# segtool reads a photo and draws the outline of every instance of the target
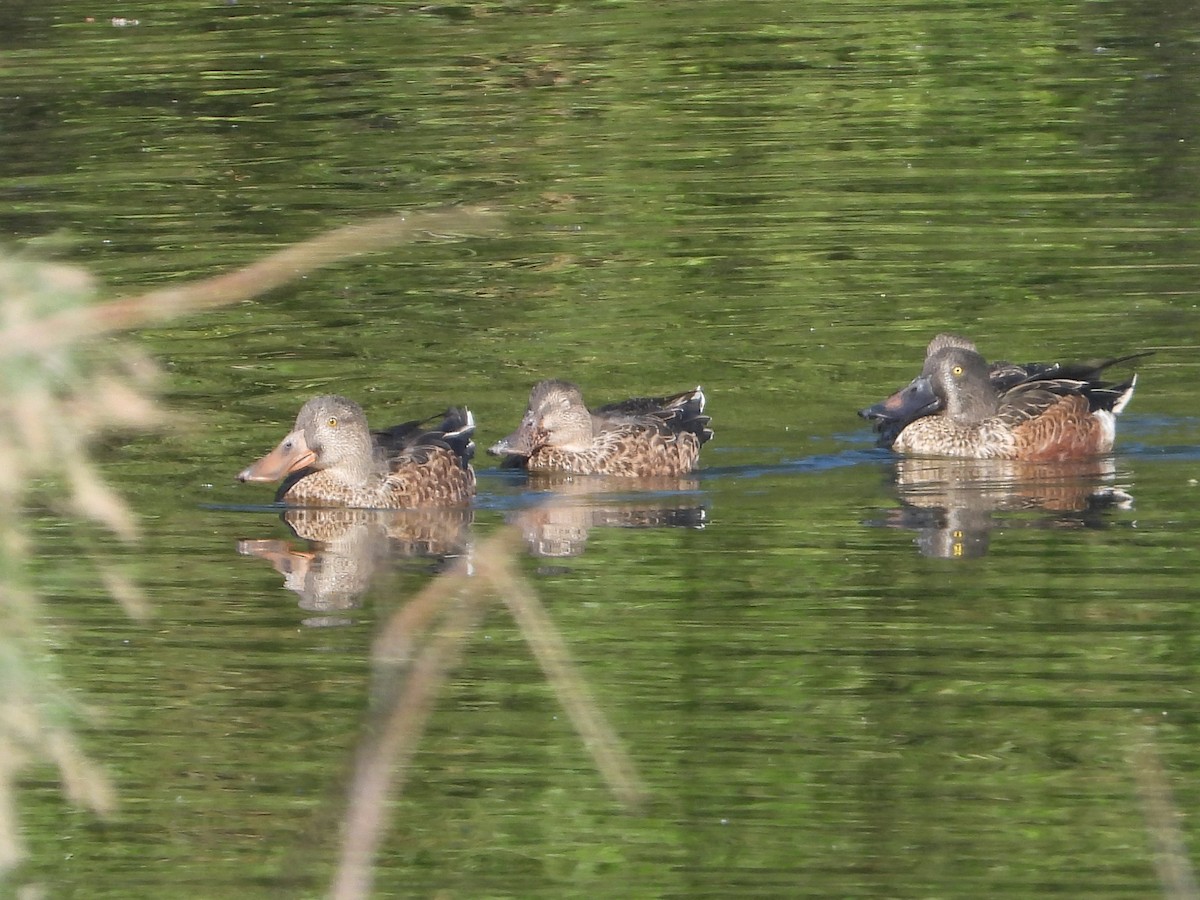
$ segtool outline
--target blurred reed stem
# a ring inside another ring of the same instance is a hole
[[[373,863],[383,836],[390,801],[401,792],[436,696],[483,614],[485,600],[493,596],[506,604],[607,786],[626,810],[635,811],[645,799],[645,790],[617,734],[593,699],[570,657],[568,647],[526,579],[518,571],[514,562],[520,554],[518,530],[507,526],[491,536],[427,586],[392,616],[377,638],[373,654],[376,676],[375,711],[367,733],[374,736],[362,744],[350,790],[339,865],[329,894],[336,900],[361,900],[372,895]]]

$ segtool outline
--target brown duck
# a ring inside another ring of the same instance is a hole
[[[407,422],[380,432],[370,432],[362,407],[343,396],[325,395],[310,399],[300,410],[293,429],[274,450],[237,475],[239,481],[275,481],[284,478],[275,500],[298,506],[335,506],[382,509],[428,506],[452,506],[467,504],[475,493],[475,476],[470,464],[474,451],[474,419],[467,408],[452,408],[445,413],[439,426],[427,427],[435,418]]]
[[[860,415],[873,421],[881,436],[879,443],[904,454],[920,456],[1047,461],[1076,460],[1110,452],[1115,441],[1116,419],[1133,395],[1137,375],[1118,383],[1104,383],[1099,376],[1107,367],[1149,355],[1144,353],[1080,363],[987,364],[970,340],[956,335],[940,334],[929,343],[921,376],[885,400],[860,411]]]
[[[703,415],[705,396],[700,388],[667,397],[631,399],[589,410],[576,384],[549,379],[534,386],[524,418],[517,430],[488,449],[490,454],[504,458],[503,466],[524,468],[532,472],[551,472],[640,477],[679,476],[697,468],[700,447],[713,436],[708,416]]]

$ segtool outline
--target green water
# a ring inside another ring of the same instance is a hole
[[[389,816],[375,876],[378,896],[1148,897],[1162,893],[1153,840],[1162,823],[1137,786],[1157,766],[1189,849],[1196,844],[1200,434],[1194,399],[1200,317],[1196,284],[1200,25],[1173,4],[489,3],[440,6],[175,2],[107,10],[68,1],[5,13],[0,90],[0,222],[12,244],[54,234],[55,255],[93,270],[108,296],[218,273],[335,226],[391,211],[460,202],[490,204],[507,215],[501,237],[409,245],[340,264],[256,300],[136,335],[167,372],[164,389],[181,427],[104,447],[104,470],[141,515],[146,539],[130,552],[38,511],[36,567],[54,656],[89,751],[112,775],[121,803],[108,821],[66,805],[48,767],[33,770],[18,795],[29,858],[10,880],[57,897],[322,896],[332,879],[357,747],[372,706],[371,642],[446,563],[363,538],[322,557],[267,509],[270,491],[232,476],[279,440],[308,396],[333,390],[357,398],[377,426],[469,403],[483,448],[516,426],[532,383],[547,376],[577,380],[592,403],[704,385],[716,434],[697,482],[647,496],[575,497],[551,512],[483,456],[469,544],[513,521],[527,538],[521,563],[646,789],[646,803],[629,812],[608,788],[505,607],[488,606],[443,686]],[[1093,357],[1150,349],[1109,473],[1016,489],[913,486],[853,413],[914,375],[929,336],[947,328],[971,335],[989,358]],[[130,622],[94,581],[93,553],[124,559],[156,609],[149,623]],[[273,566],[315,566],[307,594]],[[239,553],[239,541],[272,541],[272,560]]]

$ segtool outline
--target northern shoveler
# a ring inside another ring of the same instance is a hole
[[[470,464],[474,451],[474,418],[466,408],[451,408],[436,427],[427,427],[436,417],[403,423],[380,432],[370,432],[362,407],[343,396],[325,395],[310,399],[300,410],[293,429],[273,451],[238,474],[238,481],[275,481],[285,477],[275,499],[292,505],[333,506],[385,509],[424,506],[449,506],[467,504],[475,493],[475,476]]]
[[[888,398],[858,413],[873,421],[880,436],[878,443],[908,455],[1040,461],[1079,459],[1111,451],[1115,436],[1115,420],[1131,399],[1137,375],[1118,383],[1101,383],[1099,373],[1112,365],[1149,355],[1145,353],[1079,363],[1037,363],[1020,365],[1000,361],[989,366],[969,339],[941,333],[930,342],[921,375]]]
[[[678,476],[696,469],[700,447],[712,437],[708,416],[703,415],[705,396],[700,388],[663,398],[636,398],[589,410],[577,385],[557,380],[546,380],[534,386],[524,418],[517,430],[488,449],[490,454],[506,458],[503,466],[524,468],[532,472],[559,472],[569,474],[598,474],[639,477]]]

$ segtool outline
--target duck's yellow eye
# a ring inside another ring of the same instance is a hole
[[[328,427],[332,428],[336,428],[339,420],[335,417],[330,417],[327,422]]]
[[[962,366],[957,365],[952,368],[952,373],[956,378],[962,375],[964,370]]]

